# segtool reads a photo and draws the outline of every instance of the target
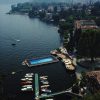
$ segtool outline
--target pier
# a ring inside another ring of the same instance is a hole
[[[39,79],[38,74],[35,74],[35,100],[39,100],[38,96],[39,98]]]
[[[39,99],[52,97],[55,96],[62,94],[66,94],[65,93],[69,95],[73,95],[81,98],[84,97],[80,94],[77,94],[70,91],[73,89],[69,88],[71,89],[68,89],[64,91],[58,92],[51,94],[50,94],[46,96],[40,96],[38,97]]]
[[[72,87],[63,91],[49,94],[48,95],[44,95],[44,96],[39,94],[39,78],[38,74],[35,74],[35,100],[39,100],[44,98],[48,98],[56,96],[62,94],[72,95],[73,97],[73,95],[78,97],[81,98],[84,96],[80,94],[81,93],[77,94],[72,92]]]

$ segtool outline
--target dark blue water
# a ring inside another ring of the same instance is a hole
[[[20,94],[20,90],[21,88],[20,84],[20,80],[23,76],[24,78],[25,73],[30,72],[37,73],[40,75],[38,76],[44,75],[48,75],[52,91],[54,92],[58,92],[64,90],[69,87],[70,87],[73,80],[72,75],[67,72],[65,68],[62,64],[61,62],[48,65],[41,66],[32,68],[30,69],[21,65],[22,61],[27,58],[36,57],[40,56],[49,55],[50,51],[54,49],[59,47],[61,43],[60,44],[60,39],[59,35],[57,31],[57,27],[53,26],[54,25],[49,25],[42,22],[38,19],[31,19],[26,15],[10,15],[4,14],[11,8],[7,5],[4,5],[0,6],[0,71],[5,73],[6,75],[9,74],[7,78],[6,78],[4,86],[5,88],[6,95],[11,96],[14,98],[18,98],[19,100],[23,99],[26,100],[31,100],[31,96],[25,95]],[[19,72],[13,76],[14,75],[10,75],[10,74],[13,71],[18,71],[22,70],[22,72]],[[17,44],[14,46],[10,45],[13,43]]]
[[[45,55],[49,54],[50,50],[51,50],[60,46],[59,37],[59,35],[57,31],[57,27],[56,27],[49,25],[46,24],[42,22],[38,19],[29,19],[27,15],[9,15],[5,14],[7,10],[5,9],[8,7],[4,6],[1,6],[0,9],[0,63],[0,67],[8,67],[10,64],[10,67],[16,65],[16,63],[18,63],[20,64],[24,59],[28,57],[28,58],[32,56],[38,56]],[[16,45],[15,47],[11,46],[12,43],[16,43]],[[18,41],[15,40],[20,40],[20,42]]]

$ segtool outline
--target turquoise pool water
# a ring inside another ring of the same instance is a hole
[[[53,61],[53,58],[52,57],[48,57],[46,58],[34,59],[30,61],[30,64],[33,65],[45,63]]]

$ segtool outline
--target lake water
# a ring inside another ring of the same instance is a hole
[[[21,65],[22,61],[27,58],[44,56],[49,55],[50,55],[50,51],[54,49],[59,47],[61,45],[60,41],[60,37],[57,31],[57,27],[53,26],[54,25],[49,25],[43,22],[42,22],[38,19],[31,19],[26,15],[10,15],[4,14],[9,11],[10,7],[11,6],[5,5],[1,5],[0,8],[0,71],[3,73],[8,74],[12,72],[13,71],[18,71],[22,70],[22,72],[20,72],[13,76],[14,75],[8,75],[10,76],[6,78],[4,86],[5,88],[6,94],[14,97],[14,96],[20,100],[22,99],[27,100],[32,100],[28,96],[24,95],[25,96],[19,95],[18,94],[18,90],[19,92],[21,88],[20,84],[20,80],[23,76],[24,78],[25,73],[30,72],[37,73],[40,75],[48,75],[51,86],[52,91],[54,92],[58,92],[64,90],[70,86],[71,86],[72,80],[73,82],[72,74],[69,74],[64,67],[61,62],[43,66],[41,66],[33,68],[30,69]],[[17,45],[13,46],[12,45],[13,43]]]

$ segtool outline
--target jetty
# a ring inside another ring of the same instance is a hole
[[[62,94],[72,95],[73,97],[73,95],[81,98],[84,96],[80,94],[78,94],[71,92],[73,90],[70,88],[64,91],[54,93],[47,95],[43,96],[39,96],[38,99],[47,98],[55,96]]]
[[[39,98],[39,79],[38,74],[35,74],[35,100],[39,100],[38,96]]]

